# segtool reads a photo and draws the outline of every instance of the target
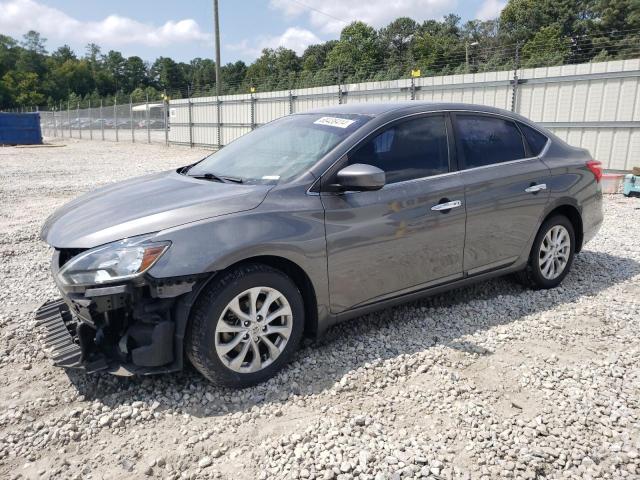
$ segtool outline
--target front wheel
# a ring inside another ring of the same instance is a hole
[[[186,353],[194,367],[208,379],[216,384],[234,387],[245,387],[259,383],[271,377],[289,361],[300,343],[304,326],[304,310],[302,297],[296,285],[283,273],[266,265],[254,264],[242,266],[225,273],[202,293],[194,308],[186,337]]]
[[[573,261],[575,250],[575,234],[573,226],[567,217],[559,214],[546,220],[542,225],[534,241],[527,266],[524,271],[520,272],[519,278],[523,284],[538,289],[546,289],[553,288],[559,285],[570,270]]]

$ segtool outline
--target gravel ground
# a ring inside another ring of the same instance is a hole
[[[606,221],[599,235],[577,258],[561,289],[531,292],[504,278],[363,317],[333,328],[322,342],[307,342],[290,366],[266,384],[240,391],[216,389],[192,371],[159,377],[124,379],[106,375],[86,376],[52,367],[41,352],[32,312],[45,300],[57,297],[48,269],[50,250],[37,239],[41,223],[53,210],[80,193],[109,181],[189,163],[205,152],[181,148],[66,140],[66,146],[55,148],[0,148],[0,388],[0,478],[227,478],[231,479],[302,478],[340,479],[461,478],[638,478],[640,474],[640,282],[640,200],[613,196],[605,200]]]

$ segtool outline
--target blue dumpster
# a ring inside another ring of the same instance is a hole
[[[0,113],[0,145],[25,145],[42,144],[42,137],[40,125],[40,117],[39,113]]]

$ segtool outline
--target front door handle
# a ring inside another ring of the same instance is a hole
[[[525,192],[530,193],[536,193],[540,191],[548,189],[546,184],[534,184],[525,189]]]
[[[440,203],[431,207],[431,210],[436,211],[446,211],[450,210],[454,208],[462,207],[462,203],[459,199],[454,201],[450,201],[442,203]]]

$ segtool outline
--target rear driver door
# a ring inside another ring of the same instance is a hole
[[[522,255],[528,255],[528,247],[540,224],[549,196],[550,171],[538,156],[534,155],[515,121],[505,117],[488,114],[458,112],[452,115],[456,133],[458,160],[464,185],[467,217],[464,253],[464,270],[468,276],[508,266],[513,263]]]

